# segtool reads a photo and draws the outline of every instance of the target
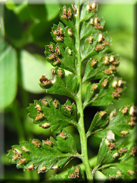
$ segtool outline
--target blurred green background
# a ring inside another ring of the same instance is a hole
[[[46,139],[51,132],[48,130],[41,129],[38,125],[31,124],[31,120],[27,115],[27,107],[36,99],[47,98],[48,100],[51,96],[45,96],[45,91],[39,87],[39,79],[42,74],[47,74],[47,77],[51,77],[50,69],[53,67],[44,59],[44,49],[46,44],[49,44],[52,39],[50,33],[53,23],[58,25],[59,19],[59,8],[64,5],[59,4],[58,0],[53,4],[48,4],[43,0],[43,4],[30,4],[26,1],[24,1],[20,4],[15,4],[13,0],[11,0],[6,2],[6,4],[2,3],[0,5],[0,112],[2,116],[0,124],[1,129],[4,129],[4,154],[6,154],[13,144],[17,144],[21,140],[33,138]],[[99,17],[103,17],[106,22],[105,29],[112,38],[111,51],[120,55],[120,65],[118,68],[118,75],[122,77],[127,83],[127,88],[122,98],[117,102],[109,106],[110,109],[116,108],[119,109],[122,105],[131,104],[134,100],[135,90],[134,86],[135,80],[134,58],[135,44],[135,29],[134,25],[135,21],[135,4],[100,4],[98,13]],[[0,159],[4,167],[4,177],[0,176],[5,180],[42,180],[49,177],[54,171],[50,171],[45,174],[38,175],[35,170],[32,172],[25,172],[21,169],[17,170],[15,165],[9,164],[8,160],[3,154]],[[91,158],[97,154],[100,141],[99,139],[92,137],[88,140],[89,150],[89,157]],[[85,109],[85,119],[88,127],[93,116],[91,116],[90,107]],[[78,134],[74,128],[68,128],[74,136],[79,150],[79,139]],[[65,102],[66,98],[58,96],[53,96],[62,102]],[[72,161],[68,167],[72,164],[80,163],[77,159],[76,161]],[[100,109],[96,108],[92,108],[93,114]],[[85,92],[83,89],[83,96]]]

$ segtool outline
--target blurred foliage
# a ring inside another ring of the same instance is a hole
[[[40,139],[45,139],[51,132],[47,130],[46,131],[37,126],[32,124],[30,119],[27,115],[26,107],[36,99],[43,98],[50,99],[50,96],[45,96],[44,91],[38,85],[40,76],[43,74],[47,74],[48,78],[52,76],[50,71],[51,67],[45,59],[44,54],[45,45],[50,43],[51,39],[51,35],[50,34],[53,23],[58,23],[59,19],[58,12],[59,14],[59,9],[62,4],[59,4],[57,0],[55,4],[46,4],[44,0],[43,0],[43,4],[29,4],[28,1],[24,1],[20,4],[16,4],[13,0],[9,0],[4,4],[0,4],[1,23],[0,28],[0,107],[0,111],[4,114],[5,144],[5,154],[12,144],[17,144],[19,140],[23,139],[27,140],[31,137],[37,138],[38,134]],[[99,4],[99,16],[103,17],[106,22],[105,27],[112,39],[111,51],[120,55],[120,65],[118,68],[120,78],[121,76],[127,83],[127,88],[121,100],[109,106],[111,111],[112,107],[119,108],[124,105],[131,104],[134,100],[134,83],[135,79],[134,60],[134,4]],[[4,179],[17,180],[42,180],[55,172],[51,171],[43,175],[37,175],[36,172],[22,172],[22,170],[17,170],[14,165],[9,165],[5,156],[0,157],[5,166],[5,172]],[[100,140],[94,137],[89,138],[89,156],[92,157],[97,154],[99,144]],[[86,129],[87,128],[91,120],[98,109],[96,107],[92,108],[85,108]],[[70,128],[71,133],[73,133],[78,147],[79,147],[78,133]],[[66,99],[58,96],[56,96],[61,102],[65,102]],[[83,96],[85,93],[85,89],[83,89]],[[91,116],[91,110],[92,109],[93,113]]]

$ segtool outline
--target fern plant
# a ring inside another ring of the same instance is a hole
[[[64,6],[60,13],[61,22],[57,25],[53,25],[51,33],[54,41],[45,47],[45,52],[46,60],[53,65],[52,74],[52,78],[47,78],[44,74],[40,79],[40,86],[44,89],[47,94],[51,94],[62,95],[68,97],[67,101],[63,105],[56,98],[49,101],[44,99],[36,100],[28,107],[29,117],[33,119],[33,123],[45,129],[50,128],[55,135],[41,141],[37,139],[30,139],[30,141],[21,141],[19,145],[13,145],[11,150],[7,153],[11,163],[16,164],[17,168],[22,168],[26,171],[30,171],[37,169],[37,173],[44,173],[51,169],[60,169],[70,162],[74,158],[79,158],[84,166],[82,170],[80,166],[72,167],[63,177],[58,174],[52,176],[51,180],[69,180],[73,179],[84,180],[93,180],[95,173],[98,171],[102,172],[108,179],[132,179],[135,177],[134,164],[134,157],[136,154],[137,148],[133,142],[126,146],[124,144],[126,137],[132,130],[135,125],[135,119],[136,110],[134,105],[123,106],[118,112],[115,108],[111,113],[107,110],[103,110],[96,113],[87,131],[85,130],[84,109],[88,106],[107,106],[120,98],[125,88],[125,82],[117,76],[117,67],[119,64],[119,58],[114,53],[108,52],[111,40],[107,33],[103,31],[104,25],[104,21],[96,15],[98,8],[97,3],[85,3],[83,4],[76,0],[75,4],[70,7]],[[100,138],[101,141],[97,157],[96,166],[91,168],[90,161],[88,157],[88,152],[87,141],[89,137],[93,135]],[[73,135],[72,135],[64,129],[68,126],[72,126],[78,130],[81,147],[81,153],[77,150]],[[83,98],[82,91],[83,83],[86,88],[86,93]]]

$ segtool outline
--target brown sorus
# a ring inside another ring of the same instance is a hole
[[[35,121],[37,121],[42,119],[46,116],[42,113],[39,114],[38,113],[35,119]]]
[[[32,144],[36,145],[38,148],[42,145],[36,140],[34,138],[32,141]]]

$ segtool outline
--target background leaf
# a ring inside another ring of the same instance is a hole
[[[20,39],[23,33],[22,27],[20,22],[19,19],[14,12],[5,8],[4,13],[4,26],[6,34],[13,39]],[[10,21],[11,20],[13,21]]]
[[[47,12],[47,17],[46,17],[48,21],[52,20],[53,19],[58,15],[60,6],[58,3],[58,1],[56,0],[57,1],[53,1],[55,2],[51,4],[47,3],[49,4],[45,4]]]
[[[20,60],[21,58],[20,65],[22,75],[19,79],[19,81],[22,86],[25,90],[30,92],[33,93],[42,93],[43,91],[38,84],[39,82],[39,78],[40,78],[42,74],[47,74],[47,76],[50,76],[51,74],[50,70],[49,70],[51,67],[48,62],[44,63],[44,58],[42,56],[34,55],[33,55],[28,52],[24,50],[21,53]]]
[[[46,19],[47,15],[46,9],[44,4],[44,0],[42,4],[42,1],[41,4],[28,4],[28,6],[31,16],[38,21],[39,20]]]
[[[13,48],[12,47],[8,47],[0,56],[0,92],[1,90],[0,99],[0,109],[3,109],[9,106],[13,101],[16,95],[17,91],[17,59],[16,54]]]

